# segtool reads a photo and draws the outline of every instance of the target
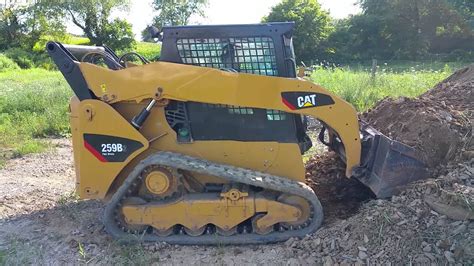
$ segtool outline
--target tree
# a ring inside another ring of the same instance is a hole
[[[204,15],[204,8],[208,5],[208,0],[154,0],[152,5],[154,10],[159,13],[153,19],[152,26],[156,27],[160,29],[164,26],[168,26],[172,25],[176,26],[181,25],[188,25],[191,16],[195,15],[203,17]],[[142,39],[145,41],[152,41],[152,37],[149,33],[149,26],[142,31]]]
[[[61,6],[66,10],[68,16],[75,25],[79,27],[90,40],[92,44],[101,45],[107,45],[114,49],[120,50],[130,48],[134,46],[135,42],[131,24],[126,21],[127,20],[117,18],[113,20],[110,20],[111,13],[116,10],[126,10],[129,4],[129,0],[85,0],[77,1],[70,0],[63,2]]]
[[[46,0],[36,0],[35,4],[31,5],[26,9],[25,24],[27,33],[26,34],[27,37],[25,41],[26,47],[24,48],[30,49],[34,47],[39,41],[44,39],[53,40],[62,40],[66,35],[66,27],[63,19],[64,17],[64,13],[58,5],[51,5],[50,1]],[[43,44],[41,48],[45,48]]]
[[[364,13],[358,17],[353,17],[352,26],[357,28],[357,19],[371,19],[377,23],[377,30],[371,34],[372,38],[386,41],[383,44],[384,49],[374,49],[370,47],[374,56],[385,56],[394,57],[402,59],[418,59],[424,57],[429,53],[445,53],[457,49],[469,49],[469,46],[473,47],[473,32],[465,16],[465,12],[472,12],[472,6],[469,1],[457,0],[359,0]],[[359,37],[364,39],[364,34]],[[358,30],[364,31],[363,27]]]
[[[56,5],[50,5],[49,1],[41,1],[37,0],[33,4],[24,6],[9,6],[0,10],[0,49],[6,49],[12,47],[22,47],[30,51],[38,41],[43,38],[55,39],[59,39],[65,35],[65,27],[61,17],[61,11]]]
[[[187,25],[191,16],[193,15],[204,16],[204,8],[208,5],[208,0],[153,0],[153,8],[158,12],[158,15],[154,17],[154,25],[160,28],[163,26],[172,25]]]
[[[11,8],[5,8],[0,10],[0,50],[4,50],[10,47],[19,45],[19,40],[23,35],[23,31],[24,25],[20,22],[18,10]]]
[[[269,15],[263,18],[263,22],[294,21],[295,23],[294,40],[294,47],[297,60],[302,60],[306,61],[327,59],[331,51],[328,45],[327,40],[333,29],[329,15],[327,12],[322,10],[320,4],[315,0],[283,0],[281,3],[273,7]]]
[[[474,1],[470,0],[447,0],[450,5],[451,5],[459,12],[468,20],[472,23],[474,23]]]

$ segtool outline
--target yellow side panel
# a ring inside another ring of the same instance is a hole
[[[121,170],[134,158],[149,147],[148,141],[136,130],[118,113],[109,105],[99,100],[85,100],[80,102],[74,97],[71,101],[71,128],[73,136],[73,144],[77,183],[77,191],[81,198],[103,198],[114,180]],[[124,138],[141,143],[143,146],[132,153],[122,162],[110,162],[102,161],[89,149],[85,147],[84,134],[96,134]]]
[[[155,107],[144,124],[140,132],[149,140],[157,139],[150,143],[150,148],[156,151],[172,151],[215,162],[265,172],[303,182],[305,173],[300,151],[299,146],[295,143],[261,142],[251,141],[253,142],[222,140],[208,141],[195,141],[191,143],[178,143],[176,133],[168,124],[162,107]],[[131,119],[136,114],[145,106],[143,104],[127,103],[116,103],[113,107],[127,119]],[[217,180],[205,180],[200,176],[200,182],[217,182]]]

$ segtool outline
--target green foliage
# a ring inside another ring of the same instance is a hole
[[[386,97],[391,97],[395,98],[403,96],[408,97],[414,97],[418,96],[448,76],[452,73],[451,69],[447,66],[441,70],[415,70],[415,68],[409,68],[399,73],[395,72],[388,66],[380,67],[374,81],[369,71],[354,71],[349,68],[339,68],[329,69],[319,68],[312,73],[311,78],[314,82],[319,84],[352,104],[359,111],[365,111],[372,107],[380,100]],[[398,66],[393,66],[398,70]]]
[[[80,37],[72,35],[68,35],[64,42],[64,43],[78,45],[90,45],[90,40],[88,38],[84,37]]]
[[[470,3],[460,0],[360,0],[363,13],[335,23],[336,29],[329,42],[335,47],[335,60],[344,60],[349,57],[356,60],[363,58],[386,58],[413,59],[417,60],[430,57],[430,54],[447,54],[454,50],[474,51],[474,34],[473,27],[466,13],[473,15]]]
[[[43,68],[48,70],[52,70],[56,69],[56,66],[48,55],[42,51],[40,52],[31,52],[22,48],[12,48],[5,51],[4,54],[9,58],[15,62],[20,68],[24,69],[28,69],[38,67]]]
[[[47,147],[47,146],[43,141],[39,140],[27,139],[29,140],[22,141],[21,143],[17,143],[14,145],[15,151],[13,154],[13,157],[20,157],[27,154],[34,153],[38,153],[44,151]]]
[[[113,49],[120,50],[130,49],[136,46],[136,42],[133,34],[132,25],[126,21],[121,19],[115,19],[104,26],[103,33],[104,38],[103,39],[103,44],[105,44]]]
[[[40,69],[31,69],[27,70],[20,70],[0,72],[0,158],[7,156],[19,156],[28,153],[42,151],[45,147],[44,142],[37,139],[49,136],[63,136],[69,133],[68,112],[68,100],[72,96],[72,92],[67,83],[59,72],[53,72]]]
[[[22,35],[22,31],[25,26],[20,22],[19,15],[20,17],[19,11],[11,8],[0,9],[0,50],[6,49],[6,48],[19,45],[19,42]]]
[[[15,70],[19,69],[19,66],[12,60],[5,55],[4,54],[0,54],[0,72],[4,72],[10,70]]]
[[[5,49],[13,47],[21,47],[25,49],[32,49],[37,42],[45,36],[49,36],[55,39],[65,35],[65,25],[61,18],[61,11],[57,5],[52,5],[50,1],[43,1],[39,0],[29,5],[8,5],[6,8],[0,9],[0,49]]]
[[[105,44],[116,50],[123,50],[133,48],[136,44],[133,36],[132,25],[123,19],[118,19],[110,20],[110,16],[113,12],[127,9],[129,4],[129,0],[89,0],[75,1],[69,0],[67,1],[59,1],[58,5],[59,5],[67,11],[67,15],[75,25],[82,29],[82,30],[91,43],[97,45],[103,45]]]
[[[155,61],[159,58],[161,51],[161,46],[160,44],[145,42],[138,42],[136,52],[140,54],[149,60]]]
[[[20,68],[25,69],[33,68],[34,64],[33,60],[34,54],[23,49],[19,48],[12,48],[10,49],[5,51],[5,55],[7,56],[15,62]]]
[[[471,27],[474,27],[474,1],[470,0],[447,0],[447,1],[450,5],[456,9],[456,11],[460,13],[466,20],[470,20]]]
[[[327,41],[328,38],[333,29],[329,15],[327,12],[322,10],[320,4],[315,0],[283,0],[281,3],[273,7],[269,15],[263,18],[264,23],[265,22],[295,21],[294,42],[294,46],[296,58],[298,61],[302,60],[307,62],[314,59],[324,60],[331,51]]]
[[[208,0],[154,0],[153,3],[154,10],[158,12],[158,15],[154,17],[153,21],[153,25],[159,28],[170,25],[185,25],[189,23],[189,20],[192,15],[204,16],[204,8],[208,5]]]

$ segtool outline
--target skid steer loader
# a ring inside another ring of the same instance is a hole
[[[268,24],[165,27],[162,31],[162,47],[160,60],[152,63],[136,53],[128,53],[119,58],[109,47],[73,46],[50,41],[45,48],[75,93],[70,103],[70,116],[78,194],[84,199],[102,199],[107,202],[103,218],[106,230],[120,240],[161,241],[176,244],[253,244],[283,241],[291,237],[303,237],[319,228],[323,219],[322,207],[313,190],[305,184],[305,170],[301,155],[313,145],[306,133],[305,116],[313,116],[324,126],[318,138],[346,162],[346,176],[359,179],[381,197],[388,197],[408,182],[426,176],[426,167],[415,157],[413,149],[390,139],[359,121],[355,109],[348,103],[316,84],[297,77],[292,42],[293,23],[270,23]],[[126,61],[133,56],[144,64]]]

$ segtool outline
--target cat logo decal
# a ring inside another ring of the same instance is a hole
[[[299,108],[306,107],[311,107],[316,106],[316,94],[310,94],[312,95],[300,96],[297,99],[297,103]]]
[[[282,99],[282,103],[287,106],[290,110],[294,110],[308,108],[330,105],[334,104],[334,100],[328,95],[320,93],[308,92],[281,92]]]

